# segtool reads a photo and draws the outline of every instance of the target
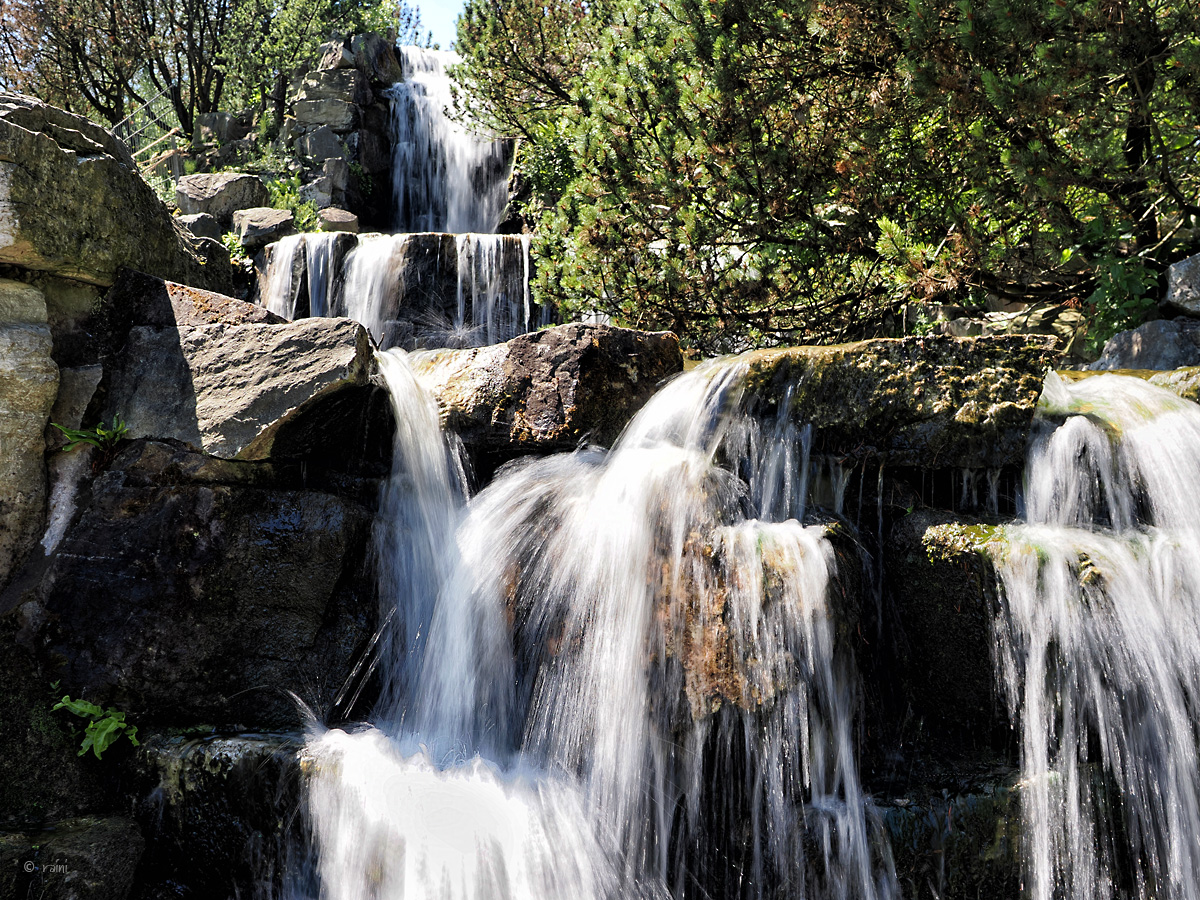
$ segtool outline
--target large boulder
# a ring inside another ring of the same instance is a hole
[[[0,279],[0,449],[0,559],[0,588],[6,583],[13,569],[37,542],[43,528],[46,502],[46,470],[43,456],[45,449],[44,435],[58,390],[59,369],[51,357],[52,345],[45,300],[41,292],[26,284]]]
[[[175,327],[133,326],[112,374],[104,420],[119,416],[128,424],[130,437],[172,438],[222,458],[262,459],[272,456],[302,456],[314,434],[333,434],[344,425],[337,408],[340,399],[358,410],[375,373],[373,350],[364,328],[351,320],[306,319],[286,324],[181,324]],[[302,432],[307,437],[298,445],[295,441]]]
[[[1058,358],[1054,338],[1024,335],[969,338],[933,337],[871,340],[829,347],[803,347],[755,351],[744,356],[748,392],[760,400],[760,414],[776,417],[783,397],[791,404],[786,413],[798,424],[813,427],[813,451],[850,459],[877,457],[892,466],[988,468],[1023,462],[1028,433],[1046,372]]]
[[[291,99],[295,101],[307,101],[336,100],[361,106],[369,106],[373,101],[373,96],[367,79],[360,70],[353,68],[319,69],[305,76]]]
[[[1106,342],[1101,357],[1087,368],[1094,370],[1166,370],[1200,365],[1200,320],[1181,317],[1171,320],[1167,319],[1148,322],[1134,329],[1117,333]]]
[[[195,286],[228,291],[233,281],[227,251],[218,243],[198,239],[176,222],[139,173],[126,147],[106,130],[84,118],[21,95],[0,93],[0,263],[102,286],[110,286],[121,264]]]
[[[177,182],[175,190],[176,201],[182,214],[188,215],[207,213],[216,218],[223,228],[228,229],[231,225],[233,213],[238,210],[266,206],[269,202],[269,193],[261,178],[252,174],[233,172],[196,174],[184,177]]]
[[[292,211],[265,207],[237,210],[233,215],[233,228],[244,247],[248,249],[256,249],[295,232],[295,220]]]
[[[295,114],[297,125],[302,128],[317,128],[326,126],[336,133],[344,133],[353,130],[358,123],[358,109],[352,102],[336,99],[319,99],[317,100],[300,100],[295,103]]]
[[[37,653],[62,692],[121,709],[137,724],[299,727],[301,718],[293,693],[318,712],[328,710],[375,627],[374,580],[366,561],[373,514],[369,507],[322,490],[307,489],[303,471],[277,471],[267,464],[222,461],[160,442],[129,442],[81,497],[70,527],[46,562],[38,585],[23,596],[24,643]]]
[[[609,446],[636,411],[658,390],[664,380],[682,371],[682,358],[676,336],[668,332],[653,333],[600,325],[567,324],[519,336],[503,344],[463,350],[440,350],[420,355],[413,363],[421,384],[436,398],[446,428],[458,435],[469,448],[484,455],[507,458],[526,453],[547,453],[573,449],[586,439]]]

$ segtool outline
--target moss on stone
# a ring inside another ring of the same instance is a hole
[[[1019,463],[1024,455],[1027,436],[1046,370],[1056,358],[1052,339],[1027,335],[979,338],[934,337],[872,340],[829,347],[803,347],[757,351],[744,355],[746,391],[771,412],[785,396],[790,398],[790,416],[798,423],[814,427],[814,450],[846,456],[884,455],[891,465],[929,467],[950,465],[984,467]]]

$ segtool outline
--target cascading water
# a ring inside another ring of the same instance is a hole
[[[382,366],[398,405],[397,467],[384,499],[380,551],[392,642],[374,728],[316,734],[306,750],[322,896],[333,898],[569,898],[750,897],[877,898],[898,894],[887,851],[858,781],[851,731],[856,704],[852,658],[837,636],[847,611],[829,605],[835,557],[822,525],[802,526],[804,490],[787,473],[807,470],[808,433],[785,419],[763,425],[748,413],[744,365],[735,359],[710,364],[671,382],[636,416],[612,452],[584,451],[511,465],[459,512],[454,460],[402,358],[387,355]]]
[[[1107,900],[1122,897],[1190,900],[1200,895],[1200,746],[1196,725],[1200,690],[1200,533],[1195,506],[1200,493],[1200,407],[1135,378],[1103,374],[1070,385],[1051,373],[1039,408],[1044,427],[1031,447],[1026,477],[1026,524],[1005,528],[1002,548],[995,551],[1004,595],[996,631],[998,664],[1014,719],[1021,724],[1027,890],[1033,899]]]
[[[456,54],[408,46],[398,48],[405,79],[389,88],[387,95],[392,100],[393,183],[397,216],[397,232],[494,233],[508,204],[508,183],[512,162],[511,143],[475,134],[445,113],[455,107],[451,81],[444,69],[460,61]]]
[[[512,162],[512,143],[478,137],[445,113],[452,104],[451,83],[443,68],[457,59],[451,54],[403,46],[399,48],[405,79],[387,91],[392,104],[393,178],[401,234],[309,235],[287,237],[272,245],[262,291],[264,306],[291,320],[299,315],[347,315],[363,323],[383,347],[472,347],[501,342],[550,322],[530,301],[530,236],[493,234],[507,208],[508,181]],[[338,240],[354,245],[348,253],[334,254]]]

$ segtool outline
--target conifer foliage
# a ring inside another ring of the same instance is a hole
[[[1197,249],[1200,208],[1200,24],[1196,5],[1164,0],[834,0],[595,0],[471,0],[459,24],[460,81],[491,127],[523,139],[517,163],[528,191],[527,214],[538,223],[539,293],[573,311],[601,311],[631,325],[673,328],[690,343],[714,350],[793,341],[833,341],[894,331],[901,304],[918,299],[981,306],[988,300],[1047,300],[1082,308],[1094,342],[1139,320],[1153,304],[1165,265]]]

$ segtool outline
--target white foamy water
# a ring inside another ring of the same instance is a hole
[[[899,895],[887,853],[858,780],[851,737],[856,699],[852,659],[835,639],[838,610],[829,606],[834,557],[823,528],[796,522],[798,490],[785,471],[793,463],[807,470],[807,433],[785,421],[757,425],[745,413],[744,367],[735,360],[709,365],[672,381],[638,414],[612,452],[585,451],[512,464],[457,515],[454,469],[441,435],[426,434],[428,401],[404,400],[405,413],[423,424],[398,440],[396,451],[417,461],[397,464],[395,496],[412,497],[389,546],[410,557],[380,584],[396,605],[392,630],[405,636],[388,659],[393,673],[370,730],[317,734],[308,747],[313,818],[323,895],[338,898],[653,898],[696,894],[735,897],[883,898]],[[408,377],[389,377],[392,391],[409,390]],[[426,557],[443,540],[444,558]],[[399,572],[423,572],[413,585]],[[397,547],[411,534],[417,550]],[[452,538],[445,524],[458,515]]]
[[[1007,549],[997,552],[1004,606],[997,622],[998,661],[1012,712],[1021,725],[1027,892],[1035,900],[1063,897],[1091,900],[1125,897],[1190,899],[1200,896],[1200,747],[1195,726],[1200,695],[1200,533],[1197,529],[1196,501],[1200,496],[1200,407],[1135,378],[1102,374],[1070,385],[1051,374],[1041,405],[1042,416],[1062,424],[1044,429],[1031,448],[1026,477],[1027,524],[1006,529]]]

